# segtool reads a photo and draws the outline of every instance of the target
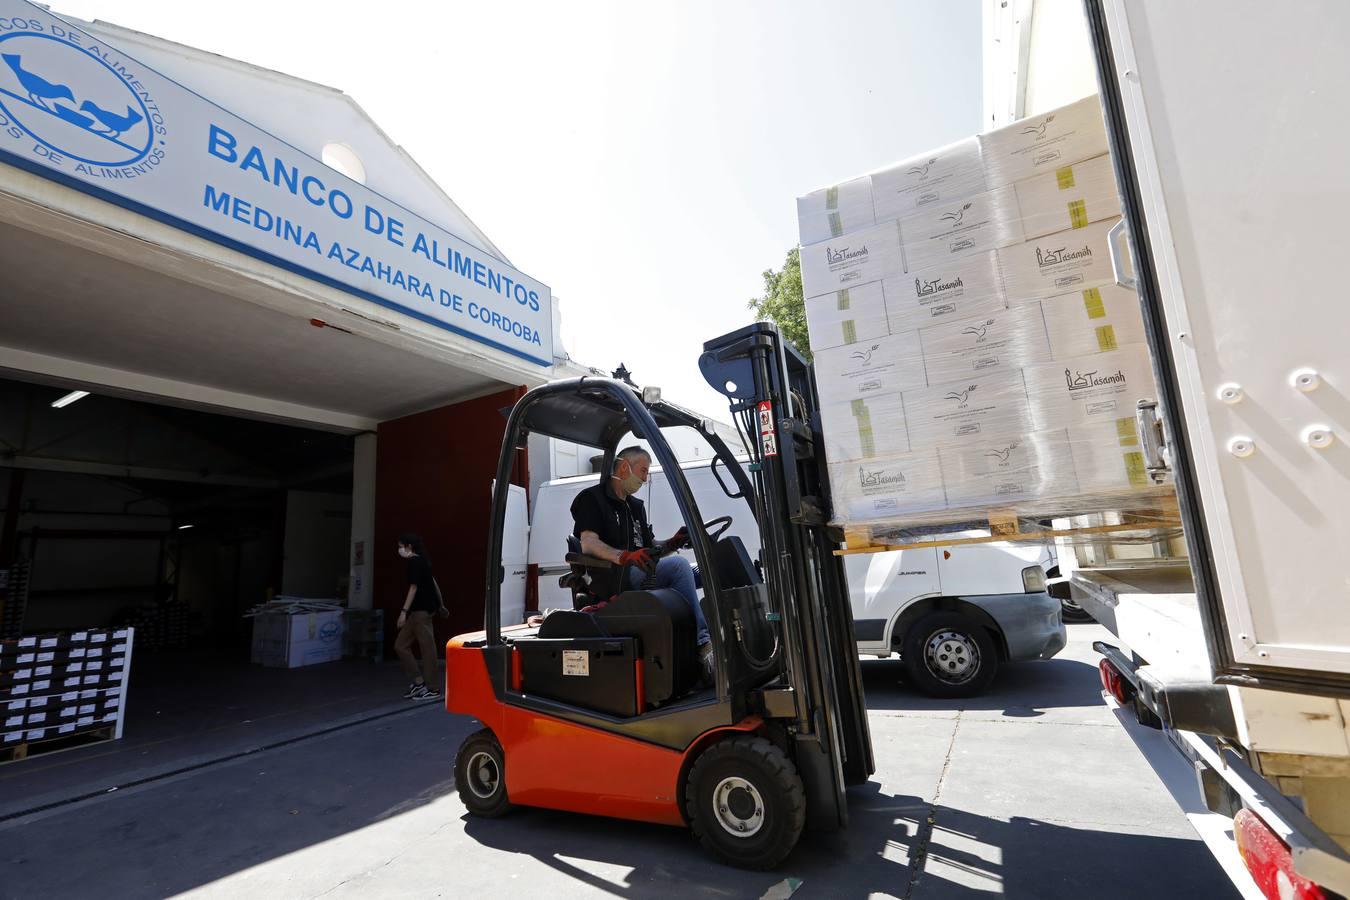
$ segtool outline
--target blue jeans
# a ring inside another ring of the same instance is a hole
[[[684,598],[691,608],[695,616],[697,628],[697,642],[699,646],[709,643],[710,639],[708,627],[698,599],[692,567],[687,559],[675,555],[665,557],[657,561],[654,579],[654,588],[669,588],[674,590]],[[639,588],[647,577],[647,573],[635,566],[630,569],[628,578],[632,588]]]

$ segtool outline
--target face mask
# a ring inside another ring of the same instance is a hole
[[[406,558],[410,558],[413,554],[411,550],[405,547],[400,547],[397,551],[400,557]]]
[[[630,472],[627,476],[621,478],[620,483],[626,493],[631,495],[636,493],[641,487],[643,483],[641,479],[636,475]]]

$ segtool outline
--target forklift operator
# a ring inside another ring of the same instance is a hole
[[[693,572],[687,559],[674,554],[657,559],[652,559],[651,550],[655,544],[643,501],[634,496],[647,480],[651,456],[639,446],[630,446],[617,452],[614,471],[609,479],[579,493],[571,505],[575,536],[580,540],[583,554],[606,560],[625,568],[629,588],[637,589],[650,577],[654,580],[648,587],[673,589],[683,597],[692,609],[696,621],[698,650],[705,680],[710,682],[713,668],[712,649],[707,624],[698,600]],[[674,550],[688,541],[683,527],[663,545]]]

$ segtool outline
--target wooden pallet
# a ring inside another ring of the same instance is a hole
[[[1131,521],[1114,524],[1090,525],[1048,529],[1041,527],[1026,529],[1016,515],[1010,512],[992,512],[988,514],[984,528],[967,528],[962,534],[972,530],[986,530],[988,534],[975,537],[948,537],[938,534],[919,540],[894,542],[877,540],[872,527],[845,528],[845,547],[833,552],[841,556],[913,549],[936,548],[997,542],[1047,541],[1062,538],[1132,532],[1158,532],[1178,529],[1182,526],[1174,497],[1170,503],[1162,503],[1155,507],[1131,510],[1123,514]]]
[[[0,749],[0,765],[19,761],[34,756],[74,749],[113,740],[116,733],[116,725],[108,725],[103,727],[34,741],[11,744]]]

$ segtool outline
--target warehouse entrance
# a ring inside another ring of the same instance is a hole
[[[5,603],[5,637],[92,627],[136,626],[136,650],[189,647],[248,651],[247,610],[279,594],[345,601],[349,574],[347,550],[351,531],[353,436],[113,397],[94,392],[64,406],[52,406],[72,394],[64,388],[0,379],[0,498],[4,498],[3,563],[22,562],[27,586]]]

